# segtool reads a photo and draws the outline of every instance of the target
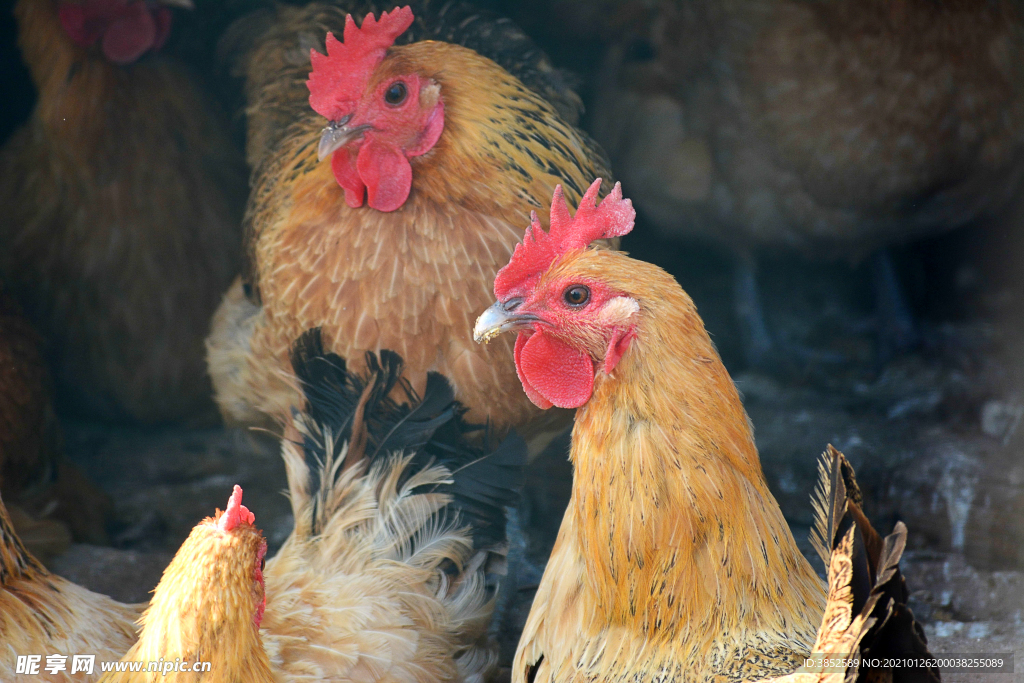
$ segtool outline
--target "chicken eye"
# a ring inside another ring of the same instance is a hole
[[[265,569],[266,564],[266,560],[265,556],[261,558],[260,569],[262,571],[266,570]]]
[[[404,102],[407,96],[407,88],[403,81],[395,81],[387,90],[384,95],[385,102],[391,105],[397,106]]]
[[[580,307],[586,304],[590,297],[590,291],[586,286],[580,285],[574,285],[565,290],[563,297],[567,304],[574,307]]]

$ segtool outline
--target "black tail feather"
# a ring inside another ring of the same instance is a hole
[[[861,642],[861,659],[878,660],[929,657],[926,636],[907,605],[909,593],[899,569],[899,562],[906,545],[906,526],[899,521],[893,532],[883,540],[861,510],[862,497],[853,468],[841,452],[829,445],[819,461],[819,480],[812,501],[817,517],[811,533],[811,543],[829,566],[829,557],[851,528],[855,527],[851,584],[854,615],[869,607],[875,622]],[[937,683],[940,679],[938,669],[931,667],[891,669],[893,683]],[[862,668],[857,679],[874,680],[875,670]]]
[[[366,356],[367,374],[362,378],[348,371],[346,362],[338,355],[324,351],[320,329],[310,329],[296,341],[292,350],[292,366],[306,398],[305,412],[325,433],[329,431],[335,441],[335,457],[351,436],[358,405],[368,382],[373,383],[361,415],[366,434],[365,454],[370,463],[398,451],[412,456],[411,466],[406,470],[406,477],[435,463],[445,466],[452,472],[453,483],[440,489],[453,497],[451,506],[471,528],[475,548],[490,548],[505,542],[506,507],[516,505],[524,482],[527,447],[524,441],[513,432],[493,450],[488,450],[489,436],[486,426],[470,424],[463,419],[465,410],[454,398],[454,392],[448,381],[439,373],[429,373],[423,397],[418,396],[401,374],[404,364],[399,354],[386,350]],[[323,460],[323,445],[308,437],[304,444],[307,460]],[[397,386],[405,399],[397,402],[392,395]],[[321,471],[316,463],[310,462],[310,473]]]

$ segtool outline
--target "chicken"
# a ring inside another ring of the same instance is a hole
[[[167,5],[188,5],[188,0],[149,2],[138,0],[18,0],[16,7],[20,46],[38,92],[38,102],[28,122],[11,139],[0,154],[0,274],[48,342],[61,407],[106,420],[168,421],[216,416],[205,368],[204,338],[222,293],[239,271],[241,247],[240,221],[246,186],[244,163],[190,75],[171,59],[157,54],[173,24]]]
[[[0,288],[0,488],[21,539],[34,555],[44,561],[66,549],[71,540],[71,532],[81,541],[104,542],[105,515],[111,506],[110,501],[71,464],[63,458],[63,441],[51,401],[49,379],[41,351],[42,340],[21,314],[17,303]]]
[[[512,683],[596,680],[718,681],[763,678],[793,672],[812,650],[825,603],[825,588],[798,549],[787,524],[764,479],[750,424],[736,391],[690,299],[672,277],[659,268],[612,250],[586,248],[595,239],[624,235],[632,229],[635,213],[618,186],[597,206],[600,179],[589,188],[573,218],[559,188],[555,191],[548,234],[536,218],[493,285],[497,302],[479,317],[473,334],[480,342],[516,330],[514,363],[526,393],[536,405],[577,408],[570,452],[574,471],[572,495],[512,664]]]
[[[242,504],[243,490],[236,485],[225,509],[196,525],[166,569],[140,622],[142,626],[138,641],[121,659],[121,667],[116,667],[99,679],[104,683],[180,682],[201,681],[213,683],[272,683],[276,681],[258,631],[267,605],[264,574],[267,545],[260,531],[255,528],[255,515]]]
[[[496,438],[514,426],[536,449],[570,422],[568,412],[542,414],[516,390],[510,367],[498,361],[512,352],[504,342],[491,349],[476,348],[470,337],[473,312],[486,303],[493,277],[521,236],[521,205],[544,207],[556,182],[577,198],[591,177],[608,171],[602,151],[574,125],[581,103],[541,52],[509,21],[492,19],[458,3],[422,2],[373,16],[371,3],[353,10],[362,28],[340,6],[318,3],[261,14],[237,26],[227,44],[250,44],[235,48],[246,83],[248,124],[247,155],[255,173],[246,216],[247,272],[228,292],[208,341],[210,370],[222,412],[229,421],[259,423],[263,414],[286,416],[299,397],[279,378],[293,340],[308,328],[321,327],[326,347],[359,368],[365,351],[393,350],[404,358],[407,378],[420,393],[431,370],[447,376],[472,422],[488,421]],[[327,33],[327,57],[320,53]]]
[[[266,567],[268,603],[263,624],[263,641],[280,681],[331,681],[482,682],[497,662],[486,636],[493,604],[493,583],[502,565],[505,536],[505,506],[514,505],[523,480],[526,445],[512,434],[490,455],[465,441],[473,427],[464,422],[450,386],[439,374],[431,373],[421,400],[401,377],[401,359],[387,350],[366,360],[370,373],[365,380],[348,371],[342,358],[325,352],[316,329],[298,340],[292,361],[307,399],[306,413],[296,414],[283,445],[295,522],[293,534]],[[389,398],[397,384],[406,398],[400,405]]]
[[[60,449],[57,426],[48,391],[45,365],[40,353],[41,339],[19,313],[18,305],[0,287],[0,491],[9,502],[12,494],[52,476]]]
[[[1024,170],[1024,21],[1014,0],[707,0],[683,4],[665,0],[653,3],[652,15],[610,51],[600,76],[591,130],[609,152],[621,179],[633,190],[640,213],[667,234],[710,239],[738,253],[737,302],[752,361],[769,356],[777,342],[764,322],[755,279],[757,250],[795,250],[810,258],[859,261],[869,255],[887,353],[912,345],[917,335],[894,268],[883,248],[943,232],[995,214],[1017,193]]]
[[[106,596],[93,593],[47,571],[35,557],[28,552],[13,528],[6,506],[0,500],[0,680],[8,681],[29,680],[16,674],[17,657],[36,655],[42,657],[40,671],[30,680],[56,683],[84,683],[97,680],[100,676],[78,672],[71,674],[71,661],[65,661],[65,671],[54,674],[44,671],[47,655],[95,654],[97,660],[117,660],[131,647],[136,638],[135,620],[139,617],[141,606],[123,605]]]

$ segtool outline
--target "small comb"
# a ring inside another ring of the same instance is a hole
[[[620,183],[616,183],[613,189],[599,205],[595,202],[603,179],[598,178],[592,184],[582,198],[575,216],[571,215],[560,184],[555,188],[550,211],[550,230],[545,233],[535,212],[531,212],[531,224],[527,229],[522,243],[517,245],[509,263],[498,272],[494,285],[495,295],[501,302],[529,291],[557,258],[571,251],[586,248],[592,241],[621,236],[630,232],[634,226],[635,212],[629,199],[623,199]]]
[[[351,14],[347,15],[342,42],[337,40],[331,32],[326,35],[326,56],[313,49],[309,50],[313,69],[306,84],[310,92],[309,103],[314,110],[331,121],[339,120],[345,113],[344,106],[353,102],[361,96],[371,73],[383,59],[387,49],[393,45],[395,39],[409,28],[414,18],[410,6],[382,13],[379,20],[374,18],[372,13],[366,15],[361,27],[357,27]]]
[[[232,530],[242,523],[254,524],[255,518],[254,514],[241,504],[243,493],[242,489],[239,485],[235,485],[225,510],[218,522],[218,527],[222,530],[227,532]]]

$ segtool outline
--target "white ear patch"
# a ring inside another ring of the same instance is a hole
[[[623,324],[631,317],[639,312],[640,308],[638,302],[633,298],[626,296],[618,296],[609,300],[600,311],[597,317],[602,324],[611,326]]]
[[[440,85],[432,80],[429,80],[427,84],[422,87],[420,94],[421,107],[425,109],[432,108],[440,98],[440,93],[441,89]]]

